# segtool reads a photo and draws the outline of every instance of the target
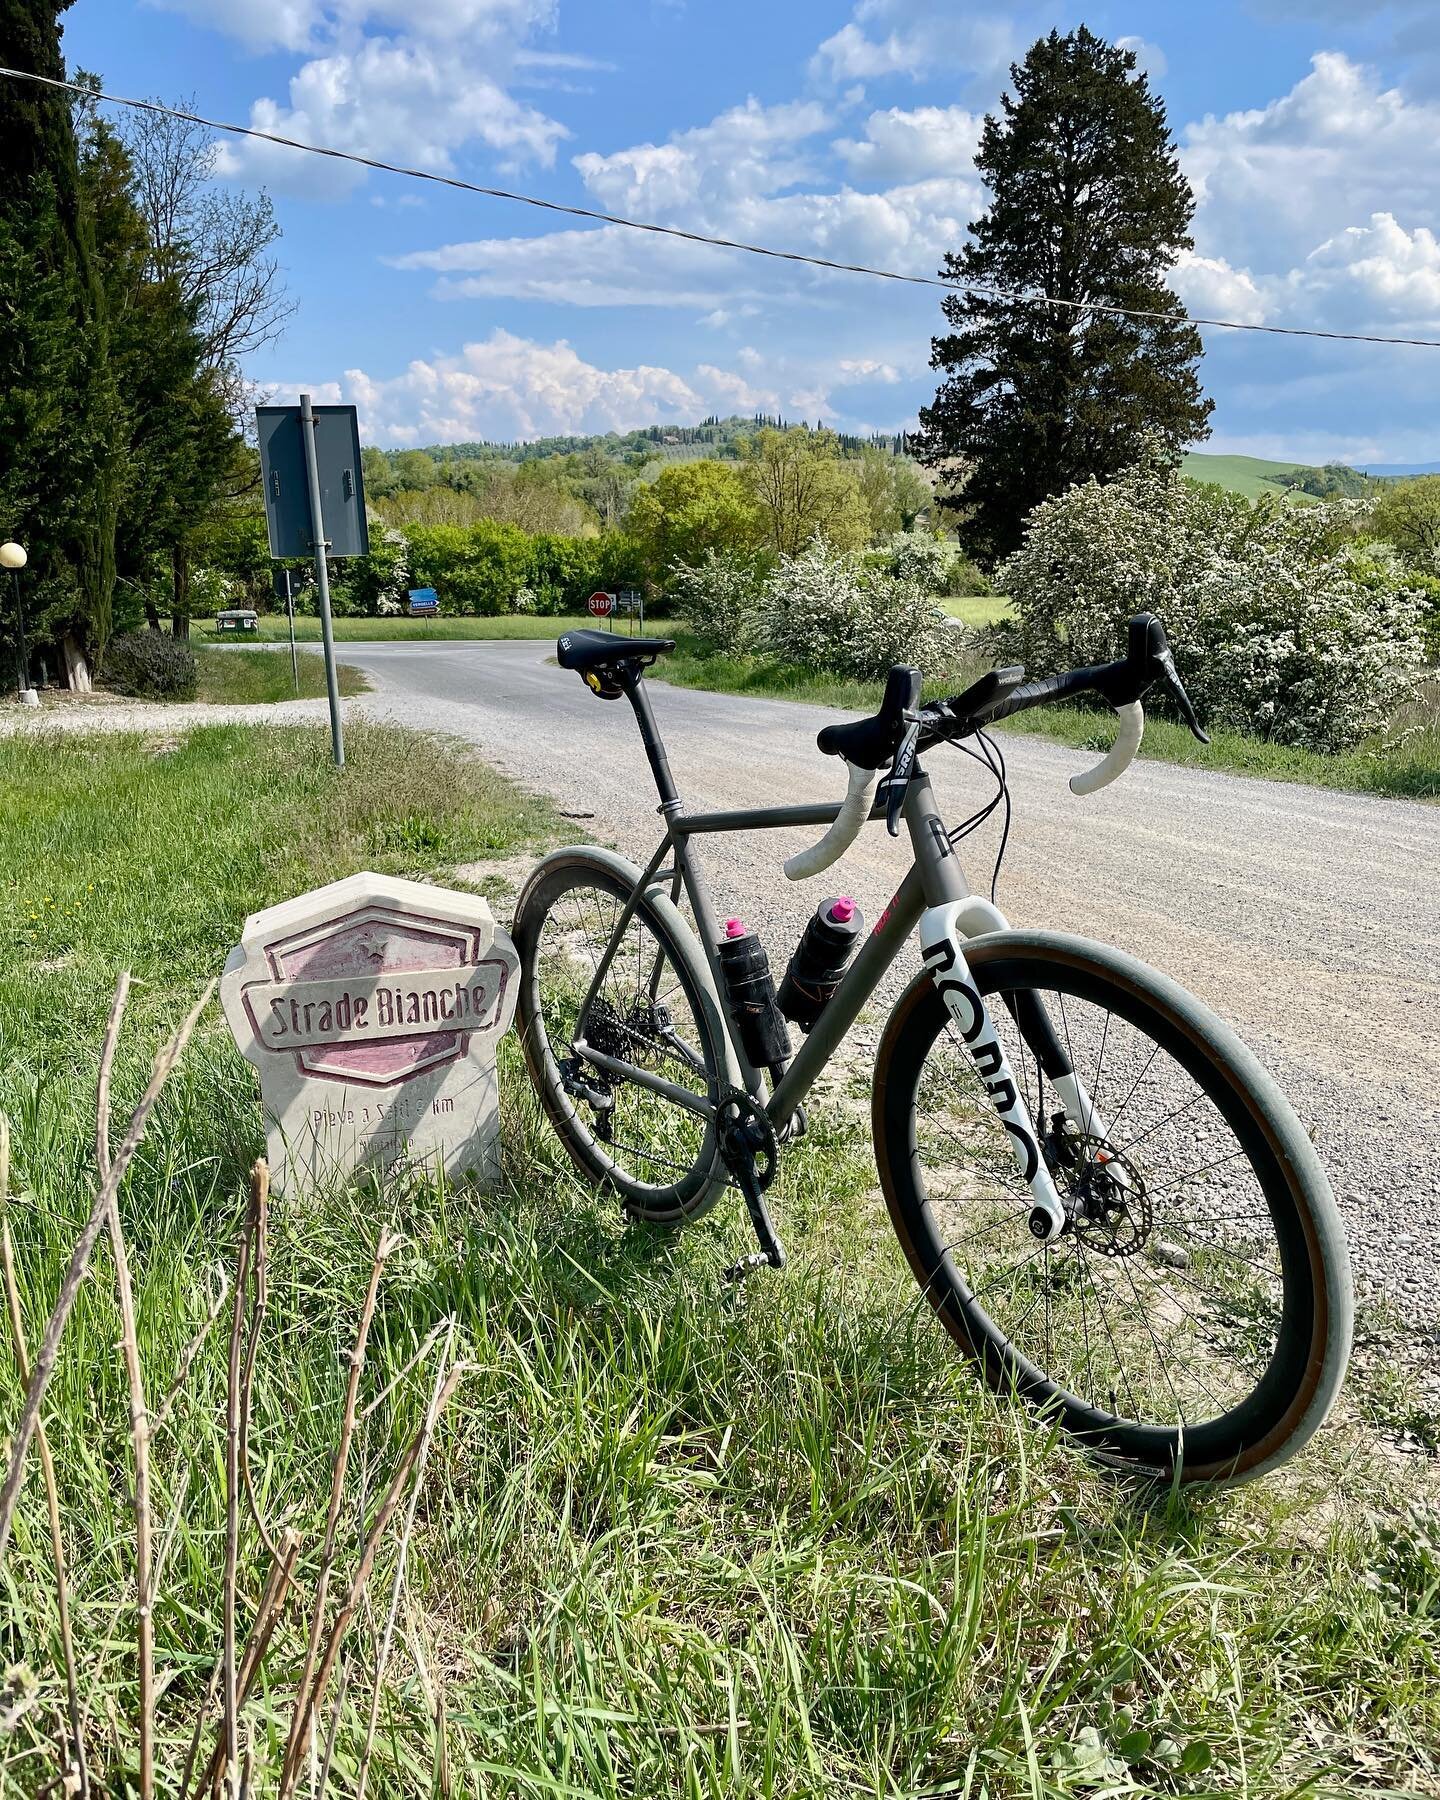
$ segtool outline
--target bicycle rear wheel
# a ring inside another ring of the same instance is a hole
[[[915,1275],[945,1325],[995,1390],[1022,1395],[1095,1449],[1136,1469],[1186,1481],[1232,1482],[1255,1477],[1285,1462],[1320,1426],[1343,1380],[1353,1325],[1352,1281],[1342,1225],[1317,1155],[1282,1094],[1229,1029],[1179,988],[1129,956],[1082,940],[1043,933],[1000,933],[967,947],[966,957],[1026,1098],[1043,1154],[1070,1218],[1063,1236],[1041,1246],[1026,1227],[1031,1198],[1010,1143],[941,998],[927,975],[912,983],[890,1019],[877,1059],[873,1109],[878,1166],[891,1217]],[[1028,1041],[1015,1022],[1041,1006],[1090,1103],[1067,1111],[1032,1028]]]
[[[625,1076],[605,1075],[576,1052],[576,1040],[713,1104],[725,1083],[724,1038],[699,944],[664,895],[650,895],[629,919],[582,1023],[580,1014],[640,873],[605,849],[578,846],[554,852],[533,873],[517,904],[514,937],[521,964],[517,1015],[523,1054],[544,1109],[566,1149],[588,1179],[616,1190],[630,1214],[657,1223],[679,1223],[709,1209],[725,1186],[712,1120]]]

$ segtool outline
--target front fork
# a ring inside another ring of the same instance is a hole
[[[923,960],[960,1033],[980,1079],[1010,1139],[1017,1165],[1034,1201],[1028,1219],[1029,1229],[1038,1242],[1051,1243],[1063,1233],[1069,1216],[1046,1165],[1026,1103],[985,1004],[976,987],[963,951],[964,938],[986,931],[1006,929],[1006,921],[996,908],[974,896],[929,906],[922,912],[918,928]],[[1104,1139],[1107,1131],[1079,1077],[1066,1058],[1064,1070],[1056,1069],[1047,1076],[1069,1120],[1088,1137]]]

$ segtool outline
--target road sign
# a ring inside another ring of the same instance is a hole
[[[597,591],[590,596],[587,604],[589,613],[598,618],[605,618],[610,616],[614,609],[615,603],[615,596],[609,592]]]
[[[641,596],[639,590],[619,590],[615,597],[617,611],[623,614],[629,614],[638,613],[641,608]]]
[[[356,408],[343,406],[313,407],[309,393],[301,394],[299,407],[257,407],[256,414],[271,559],[313,555],[316,572],[334,763],[345,764],[330,599],[327,556],[367,555],[369,548],[362,481]]]
[[[273,560],[313,556],[319,539],[325,540],[331,557],[363,556],[369,553],[356,408],[352,406],[312,406],[322,520],[316,530],[312,524],[301,407],[295,406],[257,407],[256,412],[270,550]]]
[[[438,594],[434,588],[419,588],[408,591],[408,609],[411,616],[438,615]]]

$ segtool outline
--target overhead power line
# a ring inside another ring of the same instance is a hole
[[[438,172],[405,166],[355,152],[314,144],[250,126],[216,120],[156,101],[125,97],[32,72],[0,66],[0,76],[76,94],[86,99],[171,117],[215,131],[255,140],[384,173],[427,182],[468,193],[627,229],[830,271],[849,273],[905,284],[939,288],[1010,303],[1259,334],[1343,342],[1440,349],[1440,340],[1267,324],[1061,298],[1038,290],[1020,290],[900,272],[871,265],[846,262],[646,221],[481,184]]]

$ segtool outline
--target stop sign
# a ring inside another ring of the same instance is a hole
[[[588,610],[591,615],[597,617],[608,617],[614,609],[614,596],[608,592],[598,591],[591,595],[588,601]]]

